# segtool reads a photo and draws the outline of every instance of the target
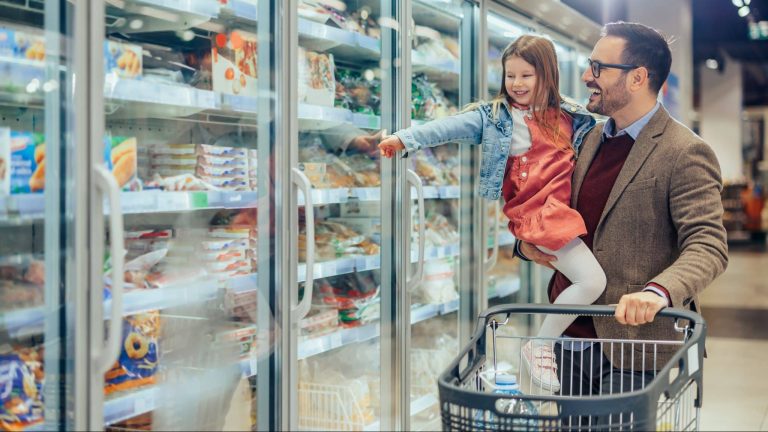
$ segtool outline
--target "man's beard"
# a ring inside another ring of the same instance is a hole
[[[625,106],[629,104],[630,98],[629,94],[625,88],[627,74],[623,74],[622,78],[607,90],[602,89],[597,101],[588,103],[586,107],[590,112],[602,115],[609,116],[625,107]]]

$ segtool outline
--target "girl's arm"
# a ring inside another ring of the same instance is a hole
[[[483,126],[483,119],[479,109],[431,121],[425,124],[411,127],[394,133],[393,137],[386,138],[380,145],[383,155],[389,157],[388,153],[398,150],[405,150],[403,157],[407,157],[409,152],[452,142],[477,145],[481,143]]]

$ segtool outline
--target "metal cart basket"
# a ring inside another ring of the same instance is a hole
[[[475,334],[470,342],[439,378],[438,383],[443,430],[534,430],[538,431],[647,430],[675,431],[699,429],[699,414],[702,398],[702,372],[705,334],[705,323],[700,315],[683,309],[664,309],[657,314],[653,325],[668,325],[676,330],[677,340],[644,340],[545,338],[516,335],[514,323],[537,314],[563,314],[602,317],[613,317],[615,306],[575,306],[511,304],[491,308],[480,314]],[[530,373],[530,356],[524,357],[531,343],[547,347],[554,356],[560,388],[544,388],[541,380],[537,386]],[[494,392],[496,374],[516,375],[520,392],[508,393]]]

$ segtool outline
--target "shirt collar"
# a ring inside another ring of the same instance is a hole
[[[658,110],[661,104],[657,101],[654,107],[642,117],[621,131],[615,132],[615,123],[613,118],[609,118],[604,127],[603,132],[604,137],[611,138],[622,135],[626,133],[634,140],[636,140],[642,130],[649,122],[653,116]]]

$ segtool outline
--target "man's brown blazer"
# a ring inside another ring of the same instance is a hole
[[[668,289],[673,307],[689,308],[700,311],[697,295],[725,270],[728,261],[726,235],[722,222],[723,210],[721,198],[722,181],[718,161],[711,147],[686,127],[672,118],[662,105],[639,134],[612,189],[594,235],[593,251],[607,277],[607,289],[595,304],[616,304],[623,295],[640,291],[651,281]],[[680,338],[668,320],[656,320],[650,324],[635,327],[622,325],[612,318],[594,318],[598,338],[617,339],[671,340]],[[576,207],[580,187],[602,141],[603,124],[599,124],[585,139],[573,175],[572,207]],[[640,344],[634,347],[624,346],[624,368],[629,368],[634,357],[634,369],[661,369],[677,348],[673,346],[659,346],[654,363],[652,348],[646,347],[644,364],[642,348]],[[612,355],[608,344],[603,344],[604,352],[616,367],[621,367],[622,355],[617,344]]]

